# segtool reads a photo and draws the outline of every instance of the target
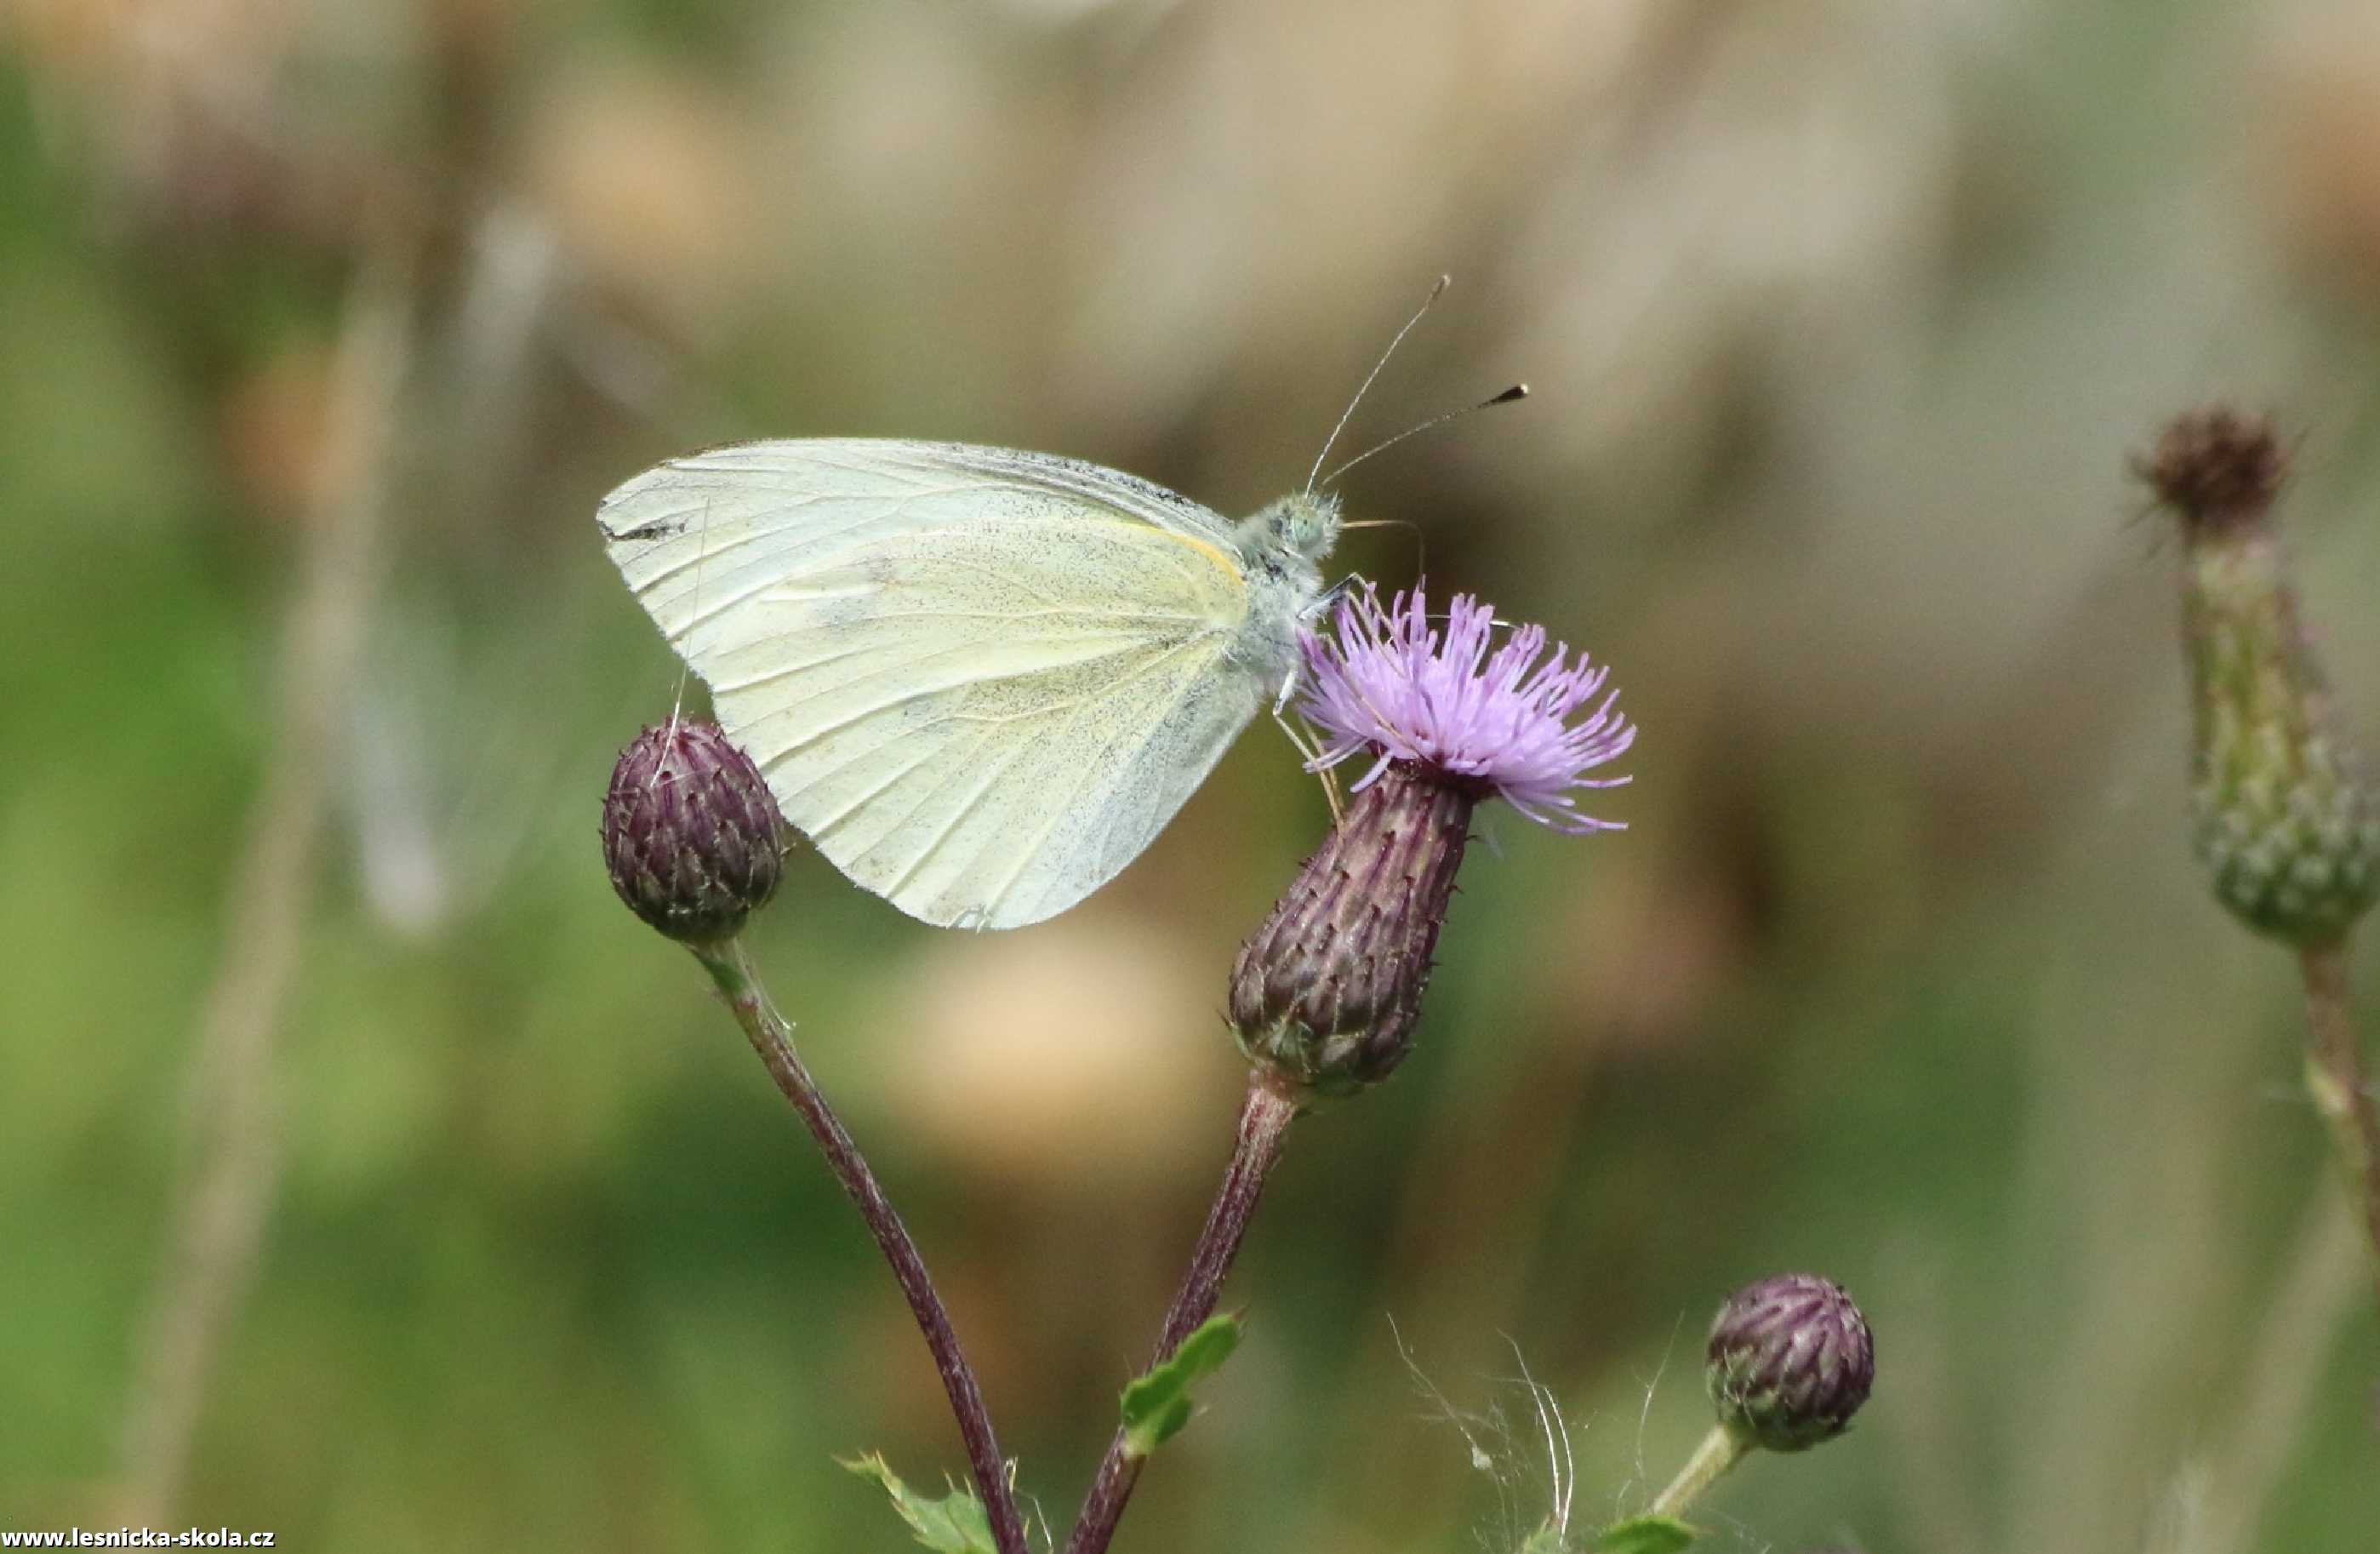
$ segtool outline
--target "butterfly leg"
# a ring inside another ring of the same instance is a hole
[[[1333,829],[1337,828],[1345,819],[1344,807],[1338,785],[1335,767],[1322,767],[1318,771],[1332,816]]]
[[[1372,589],[1371,581],[1359,573],[1350,572],[1324,588],[1300,613],[1301,620],[1326,619],[1343,598],[1359,589]]]
[[[1287,712],[1297,683],[1296,672],[1293,670],[1285,678],[1271,709],[1272,716],[1299,754],[1305,769],[1319,775],[1332,813],[1334,829],[1343,819],[1344,813],[1333,769],[1322,764],[1322,750],[1311,733],[1292,721]]]

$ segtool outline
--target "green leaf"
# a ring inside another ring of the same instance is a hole
[[[983,1504],[971,1490],[961,1486],[941,1499],[929,1499],[909,1489],[879,1454],[871,1452],[858,1458],[836,1459],[839,1464],[857,1475],[877,1481],[892,1501],[895,1511],[913,1531],[917,1542],[937,1554],[997,1554]]]
[[[1642,1515],[1615,1523],[1599,1531],[1593,1546],[1598,1554],[1673,1554],[1689,1547],[1696,1537],[1695,1530],[1682,1522],[1666,1516]]]
[[[1128,1385],[1121,1397],[1128,1455],[1143,1459],[1188,1423],[1193,1412],[1192,1386],[1220,1367],[1238,1345],[1242,1329],[1234,1317],[1220,1316],[1208,1320],[1184,1339],[1171,1357]]]

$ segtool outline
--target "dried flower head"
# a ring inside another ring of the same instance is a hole
[[[2183,641],[2192,686],[2194,841],[2223,904],[2250,927],[2297,944],[2334,941],[2369,907],[2380,887],[2380,814],[2356,753],[2337,725],[2324,675],[2300,621],[2297,598],[2272,511],[2287,460],[2268,421],[2217,407],[2178,417],[2136,467],[2178,521],[2183,542]]]
[[[731,939],[776,890],[782,870],[782,819],[759,768],[715,724],[674,719],[645,730],[620,754],[605,799],[601,833],[610,877],[621,899],[644,921],[668,937],[696,944]]]
[[[1367,751],[1375,758],[1347,813],[1241,951],[1233,974],[1229,1008],[1244,1050],[1275,1076],[1305,1091],[1344,1094],[1382,1079],[1406,1056],[1476,804],[1500,795],[1532,819],[1572,832],[1616,828],[1574,811],[1571,790],[1625,782],[1584,775],[1627,748],[1635,732],[1614,713],[1610,696],[1580,722],[1567,721],[1600,689],[1605,674],[1565,664],[1566,648],[1540,665],[1546,636],[1536,626],[1521,627],[1492,650],[1493,613],[1470,597],[1456,598],[1443,636],[1431,630],[1419,589],[1384,610],[1369,589],[1340,603],[1333,636],[1305,635],[1306,687],[1301,708],[1327,741],[1317,768]]]
[[[2133,461],[2136,473],[2188,528],[2217,528],[2256,520],[2272,506],[2286,475],[2287,456],[2269,419],[2217,405],[2177,416],[2166,428],[2152,449]]]
[[[1708,1342],[1706,1380],[1722,1427],[1743,1441],[1779,1452],[1803,1450],[1840,1435],[1870,1393],[1875,1367],[1873,1339],[1863,1314],[1840,1286],[1814,1274],[1782,1274],[1737,1291],[1718,1312]]]

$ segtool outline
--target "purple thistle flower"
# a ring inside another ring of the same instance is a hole
[[[1408,1054],[1476,804],[1500,795],[1529,819],[1574,833],[1618,827],[1575,810],[1572,790],[1626,782],[1584,775],[1628,748],[1635,732],[1613,710],[1614,692],[1581,722],[1568,720],[1600,691],[1606,675],[1558,646],[1547,660],[1542,629],[1523,626],[1494,646],[1492,612],[1469,596],[1456,596],[1443,636],[1430,628],[1422,590],[1400,596],[1387,611],[1370,588],[1340,602],[1333,635],[1303,633],[1306,686],[1300,709],[1327,739],[1316,770],[1369,749],[1376,758],[1343,817],[1239,953],[1228,1007],[1244,1051],[1274,1081],[1297,1095],[1346,1095],[1384,1079]]]
[[[1559,642],[1545,659],[1546,633],[1538,625],[1521,625],[1496,646],[1494,613],[1472,595],[1454,595],[1442,633],[1431,627],[1423,589],[1402,593],[1385,609],[1369,585],[1340,601],[1330,633],[1305,632],[1301,638],[1305,673],[1299,710],[1326,737],[1316,770],[1369,750],[1376,759],[1353,790],[1360,794],[1400,762],[1442,784],[1500,796],[1527,819],[1572,833],[1623,828],[1621,823],[1586,816],[1576,809],[1573,790],[1621,786],[1628,777],[1590,778],[1585,774],[1627,751],[1637,731],[1615,710],[1616,689],[1580,722],[1569,720],[1601,691],[1609,673]]]

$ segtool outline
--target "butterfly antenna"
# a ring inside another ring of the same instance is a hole
[[[1327,487],[1360,463],[1407,439],[1459,418],[1480,410],[1521,400],[1528,396],[1530,391],[1525,383],[1518,383],[1483,401],[1441,414],[1410,428],[1369,448],[1341,465],[1320,482]]]
[[[1395,334],[1354,395],[1318,455],[1305,486],[1305,492],[1310,495],[1315,488],[1316,479],[1337,439],[1343,431],[1365,395],[1404,337],[1429,310],[1451,284],[1451,275],[1440,274],[1422,304]]]

